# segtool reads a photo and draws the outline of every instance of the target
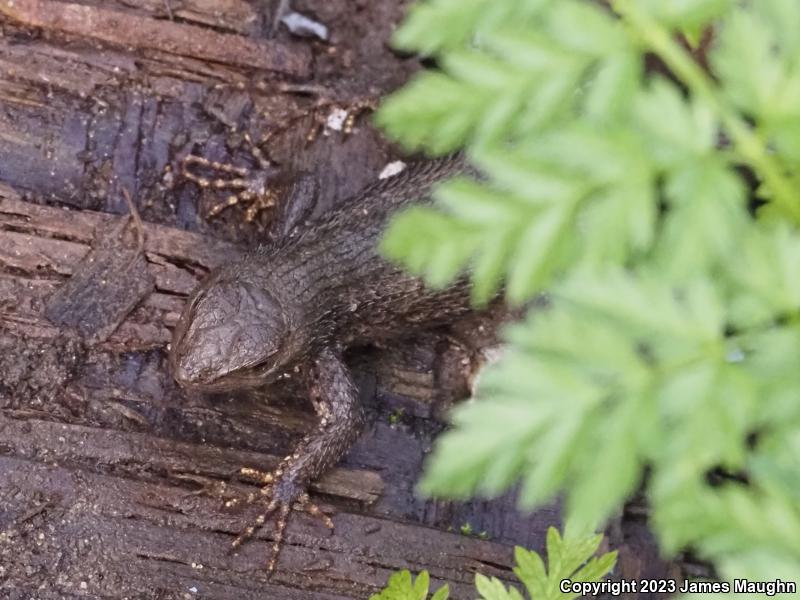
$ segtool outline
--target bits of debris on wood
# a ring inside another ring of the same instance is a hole
[[[281,22],[289,29],[291,33],[300,37],[316,37],[323,41],[327,41],[329,35],[328,28],[324,25],[308,17],[297,12],[291,12],[281,18]]]
[[[405,162],[398,160],[389,163],[383,168],[378,177],[379,181],[396,175],[402,172],[407,166]]]

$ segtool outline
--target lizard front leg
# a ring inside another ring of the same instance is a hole
[[[336,464],[356,440],[363,427],[365,419],[356,388],[348,370],[338,354],[330,349],[324,349],[314,362],[310,374],[310,396],[319,420],[314,431],[305,436],[298,446],[270,473],[263,473],[253,469],[242,469],[242,474],[265,484],[258,499],[265,507],[252,525],[246,528],[233,542],[233,547],[238,547],[258,530],[271,515],[276,514],[276,526],[272,553],[266,568],[270,573],[275,569],[289,515],[292,510],[304,511],[323,520],[326,526],[332,529],[334,524],[310,499],[307,493],[308,485]]]

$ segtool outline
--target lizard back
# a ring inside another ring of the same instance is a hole
[[[308,322],[324,337],[335,336],[348,345],[401,336],[447,321],[469,310],[469,295],[466,281],[460,280],[447,288],[435,290],[378,255],[377,248],[392,215],[409,205],[430,203],[432,187],[444,180],[470,171],[461,155],[415,163],[397,175],[370,185],[344,202],[328,216],[310,225],[298,236],[271,247],[262,248],[252,256],[252,261],[270,270],[269,280],[285,301],[305,306]]]

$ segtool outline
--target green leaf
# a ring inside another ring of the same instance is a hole
[[[386,588],[379,593],[371,595],[370,600],[428,600],[430,577],[428,571],[422,571],[415,581],[409,571],[404,570],[391,575]],[[435,592],[430,600],[447,600],[449,596],[449,590],[447,585],[444,585]]]
[[[542,289],[545,283],[559,263],[556,253],[569,221],[570,209],[567,205],[549,209],[541,213],[522,233],[515,249],[512,254],[513,258],[509,267],[507,294],[509,301],[513,304],[520,304]]]
[[[495,235],[488,234],[484,242],[484,251],[475,258],[472,270],[472,284],[471,295],[474,306],[484,306],[494,297],[500,288],[505,268],[509,255],[512,250],[507,236],[504,231],[498,231]]]
[[[727,266],[732,277],[739,288],[748,292],[747,296],[734,299],[734,308],[738,323],[743,325],[768,319],[770,315],[781,315],[790,314],[800,309],[800,275],[796,267],[800,258],[800,234],[784,226],[767,227],[750,227],[745,238],[740,240],[741,249],[736,261],[731,261]]]
[[[444,47],[457,47],[470,39],[473,35],[490,3],[486,0],[471,0],[464,2],[451,2],[442,1],[436,2],[422,2],[415,4],[403,26],[395,34],[394,45],[399,48],[418,51],[424,54],[429,54]],[[442,26],[446,23],[447,27]]]
[[[538,554],[519,547],[515,548],[515,555],[518,566],[513,570],[525,586],[531,599],[571,600],[579,594],[561,592],[560,585],[563,579],[579,582],[590,582],[601,581],[616,565],[616,552],[607,553],[600,557],[594,556],[602,540],[602,536],[594,534],[561,538],[557,530],[550,526],[547,535],[547,573],[544,564]]]
[[[415,150],[425,146],[434,154],[444,154],[460,147],[469,137],[474,130],[482,112],[492,100],[488,92],[477,89],[467,93],[461,83],[442,73],[423,73],[415,78],[407,87],[385,100],[375,118],[376,123],[387,130],[389,134],[400,139],[406,149]]]
[[[695,30],[708,25],[715,19],[727,13],[733,4],[733,0],[670,0],[666,1],[652,0],[640,0],[649,12],[660,21],[670,27]]]
[[[396,47],[428,54],[445,49],[465,45],[475,36],[491,30],[498,24],[514,19],[521,19],[530,23],[552,0],[538,0],[512,1],[499,3],[488,0],[433,0],[415,4],[403,26],[395,33],[394,42]]]
[[[800,388],[800,372],[797,368],[796,357],[800,355],[800,328],[794,323],[781,326],[775,326],[742,337],[738,358],[742,359],[742,365],[758,386],[757,394],[760,399],[757,414],[753,415],[754,422],[750,425],[752,429],[763,432],[764,438],[763,445],[759,444],[759,450],[768,444],[772,436],[783,439],[788,448],[794,446],[787,441],[794,438],[794,429],[800,421],[800,405],[796,401]]]
[[[680,292],[672,285],[651,275],[636,276],[619,269],[609,269],[602,273],[579,274],[564,282],[557,290],[560,296],[583,307],[588,311],[610,319],[635,335],[649,334],[658,337],[666,342],[670,340],[683,341],[689,344],[702,344],[720,339],[724,329],[724,307],[712,283],[704,280],[698,280],[684,286]]]
[[[631,105],[636,92],[639,88],[642,76],[642,66],[638,55],[634,52],[626,49],[610,56],[598,66],[583,101],[583,105],[587,118],[600,123],[628,118]]]
[[[449,597],[449,588],[446,584],[440,588],[435,592],[431,598],[431,600],[447,600]]]
[[[409,270],[416,274],[424,276],[429,283],[436,287],[442,287],[452,281],[465,266],[480,242],[480,238],[475,235],[472,228],[432,209],[423,207],[414,207],[396,216],[381,244],[380,250],[387,257],[396,260],[402,260]]]
[[[476,574],[475,583],[477,591],[480,593],[482,600],[523,600],[522,596],[513,588],[507,589],[501,581],[494,577],[488,578],[480,574]]]
[[[756,116],[768,114],[771,106],[771,99],[776,89],[781,89],[781,82],[785,77],[782,64],[776,52],[775,42],[768,25],[756,15],[747,10],[738,10],[727,18],[718,34],[717,48],[710,56],[717,75],[721,78],[724,92],[736,106],[748,114]],[[748,40],[745,45],[741,40]]]
[[[641,478],[642,460],[631,449],[637,446],[636,431],[639,421],[639,412],[648,409],[632,402],[620,405],[613,417],[609,419],[610,427],[605,430],[608,441],[597,455],[586,457],[580,478],[569,498],[569,513],[581,519],[580,523],[587,527],[596,527],[604,522],[635,490]]]
[[[745,192],[740,178],[713,156],[685,163],[669,171],[666,176],[665,194],[671,205],[665,217],[663,236],[656,251],[656,259],[659,265],[669,277],[676,279],[699,276],[725,262],[741,242],[749,223],[746,207]]]
[[[545,26],[549,34],[568,48],[592,56],[616,53],[627,48],[627,40],[623,33],[621,24],[599,5],[571,0],[559,0],[547,14]]]
[[[414,583],[413,588],[414,593],[416,597],[420,600],[424,600],[426,599],[429,586],[429,575],[427,571],[422,571],[419,575]]]
[[[616,564],[618,552],[614,551],[607,553],[600,557],[594,557],[572,576],[573,581],[588,582],[601,581],[608,573],[612,571]]]
[[[561,172],[546,165],[539,165],[532,161],[530,157],[520,152],[503,151],[490,147],[476,157],[476,161],[483,170],[492,174],[494,187],[507,192],[535,207],[546,207],[563,202],[574,202],[588,192],[586,184],[571,177],[569,173]]]
[[[545,565],[538,553],[519,547],[515,547],[514,553],[517,565],[514,570],[515,575],[524,583],[530,597],[533,598],[542,598],[546,596],[548,592],[548,582],[549,580]],[[548,528],[548,537],[550,532],[554,528]]]
[[[796,56],[800,49],[800,41],[795,33],[800,25],[800,5],[792,0],[763,0],[750,3],[750,8],[769,29],[775,37],[776,42],[783,48],[787,56]]]
[[[639,126],[646,135],[656,143],[651,145],[650,151],[659,166],[666,169],[712,153],[716,142],[719,126],[710,107],[704,103],[696,101],[690,104],[674,84],[660,77],[652,81],[645,92],[638,95],[635,101],[635,115]]]

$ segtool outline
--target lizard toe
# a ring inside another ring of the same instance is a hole
[[[275,570],[283,543],[287,525],[292,512],[304,512],[319,520],[331,531],[334,527],[333,521],[316,503],[312,502],[308,493],[290,478],[282,477],[275,472],[268,473],[244,467],[239,473],[248,478],[265,484],[260,490],[260,494],[251,494],[247,502],[261,504],[263,508],[251,524],[246,527],[232,542],[232,549],[235,550],[255,535],[258,530],[266,524],[269,519],[274,518],[275,522],[271,552],[265,568],[270,575]]]

